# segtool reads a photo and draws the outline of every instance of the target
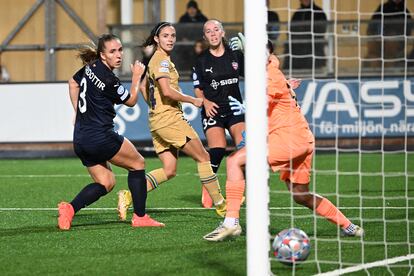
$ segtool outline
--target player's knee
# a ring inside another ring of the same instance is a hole
[[[105,178],[100,180],[99,183],[104,186],[107,192],[109,193],[114,187],[116,183],[116,181],[115,177],[113,173],[108,173],[108,174]]]
[[[141,155],[137,155],[139,156],[130,164],[129,168],[127,168],[128,171],[143,170],[145,167],[145,160]]]
[[[245,157],[243,155],[237,154],[237,152],[227,157],[226,163],[227,167],[239,167],[244,165],[245,163]]]
[[[294,193],[293,196],[294,201],[298,204],[303,205],[304,205],[305,202],[306,204],[306,197],[301,194],[298,194]]]
[[[232,168],[236,166],[237,166],[237,158],[234,154],[229,156],[228,156],[226,160],[226,164],[227,168]]]
[[[298,191],[293,193],[293,198],[296,203],[310,208],[310,207],[314,205],[312,203],[313,197],[307,192],[298,192]]]

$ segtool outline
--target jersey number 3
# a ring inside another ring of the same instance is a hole
[[[78,102],[79,110],[81,113],[85,113],[87,109],[86,95],[87,83],[86,78],[82,78],[80,85],[81,91],[79,95],[80,98]]]

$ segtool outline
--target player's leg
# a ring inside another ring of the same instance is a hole
[[[78,211],[85,207],[90,205],[95,202],[101,197],[107,194],[112,189],[115,184],[115,178],[108,163],[104,163],[100,164],[89,167],[87,167],[88,171],[92,178],[94,182],[89,184],[82,189],[75,197],[70,203],[65,202],[61,202],[58,207],[59,214],[58,221],[58,225],[60,229],[65,230],[69,230],[74,216]]]
[[[124,168],[128,170],[128,186],[132,196],[134,211],[132,222],[132,226],[136,227],[163,226],[165,225],[150,218],[146,213],[147,183],[145,173],[145,164],[144,159],[129,140],[125,138],[123,143],[118,153],[109,161],[113,164]]]
[[[211,126],[205,129],[205,136],[206,136],[209,149],[210,160],[213,172],[217,173],[222,160],[225,154],[226,141],[224,128],[216,126]],[[202,186],[202,206],[205,208],[211,208],[213,204],[213,201],[210,196],[203,184]]]
[[[245,147],[235,152],[227,158],[227,177],[226,186],[227,208],[226,216],[223,223],[213,231],[202,238],[211,241],[221,241],[229,237],[241,235],[242,229],[239,223],[240,207],[245,189],[244,168],[246,161],[246,149]]]
[[[224,223],[227,226],[231,226],[235,225],[239,223],[240,209],[243,200],[243,196],[245,189],[245,182],[244,169],[246,162],[246,149],[245,147],[235,152],[227,158],[227,173],[226,188],[227,210],[226,217]]]
[[[291,163],[292,169],[281,173],[281,176],[285,181],[288,188],[292,193],[295,202],[310,209],[315,211],[316,214],[324,217],[331,222],[341,227],[345,235],[354,236],[363,236],[363,229],[358,226],[353,224],[334,204],[327,199],[319,195],[311,193],[309,190],[310,173],[313,151],[312,151],[304,157],[298,158]]]
[[[167,152],[173,155],[171,159],[175,159],[175,163],[178,156],[178,151],[172,147],[160,137],[156,131],[152,132],[152,137],[154,148],[164,165],[164,167],[156,169],[146,173],[147,192],[153,191],[155,189],[160,185],[165,182],[169,179],[175,176],[176,169],[176,165],[173,166],[174,162],[170,162],[162,159],[167,159],[167,157],[162,157],[169,154],[163,154]],[[119,190],[118,193],[118,200],[117,209],[119,218],[121,221],[125,221],[127,216],[127,212],[132,203],[132,198],[130,190]]]
[[[210,157],[206,150],[204,148],[198,136],[197,136],[188,141],[182,148],[183,152],[194,159],[197,163],[198,173],[202,184],[206,189],[213,200],[216,210],[217,214],[224,217],[226,208],[226,203],[221,193],[218,179],[216,175],[211,168]]]
[[[112,189],[115,184],[115,178],[110,167],[109,163],[105,162],[108,160],[118,152],[121,147],[123,141],[123,137],[116,135],[110,135],[103,144],[95,145],[90,145],[74,144],[74,148],[75,152],[82,162],[84,166],[86,166],[94,182],[85,186],[70,203],[65,202],[61,202],[58,207],[59,211],[58,224],[60,229],[65,230],[70,229],[73,217],[76,212],[98,200],[102,196],[106,195]]]
[[[209,149],[210,160],[212,168],[214,173],[217,173],[218,170],[221,162],[225,154],[226,141],[225,132],[224,128],[220,127],[211,127],[205,130],[205,136],[206,136]]]
[[[334,204],[327,199],[321,196],[311,193],[309,190],[308,184],[291,183],[287,181],[286,183],[290,191],[292,192],[295,202],[308,208],[315,211],[317,215],[324,217],[331,222],[341,227],[344,235],[349,236],[363,236],[364,232],[361,227],[352,223]]]
[[[154,147],[155,151],[162,162],[163,163],[163,167],[151,171],[147,173],[147,190],[151,191],[155,189],[160,185],[170,179],[176,176],[176,167],[178,156],[178,151],[176,147],[172,146],[170,142],[168,142],[169,139],[164,140],[163,136],[167,137],[172,134],[168,127],[163,129],[152,132],[153,142]]]
[[[229,130],[233,140],[235,144],[236,145],[240,144],[240,143],[243,139],[242,133],[245,131],[245,123],[244,121],[240,122],[233,121],[238,118],[236,118],[232,121],[235,122],[235,123],[230,126]]]

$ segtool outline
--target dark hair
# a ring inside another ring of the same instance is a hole
[[[266,44],[268,50],[270,54],[273,54],[274,50],[274,47],[272,41],[268,40],[267,42],[267,46]]]
[[[193,8],[197,10],[199,10],[198,5],[198,3],[196,1],[192,0],[188,2],[186,7],[188,8],[186,9]]]
[[[173,26],[173,24],[169,22],[159,22],[151,31],[149,36],[146,39],[142,45],[139,46],[143,49],[148,46],[154,46],[153,52],[148,56],[143,58],[143,62],[146,67],[144,72],[142,75],[144,77],[148,69],[148,66],[149,62],[154,54],[156,50],[157,43],[154,38],[155,36],[159,36],[159,34],[164,27]],[[141,79],[143,78],[142,76]]]
[[[77,57],[81,59],[83,63],[84,64],[88,64],[98,59],[100,59],[100,53],[104,51],[105,47],[105,43],[112,40],[121,40],[116,35],[112,34],[102,34],[98,39],[97,47],[95,44],[89,45],[85,45],[78,49],[78,53]]]
[[[159,36],[160,31],[165,27],[169,26],[173,26],[172,23],[168,22],[160,22],[151,30],[150,34],[141,46],[142,47],[146,47],[152,45],[154,46],[158,44],[157,43],[154,38],[155,36]]]

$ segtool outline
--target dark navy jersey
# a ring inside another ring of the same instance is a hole
[[[100,59],[92,63],[85,66],[78,71],[73,77],[80,87],[75,127],[74,130],[74,143],[85,144],[101,144],[105,143],[108,132],[112,132],[114,128],[114,124],[113,120],[116,114],[114,108],[114,104],[121,104],[126,102],[130,97],[129,91],[123,86],[118,78],[114,74]]]
[[[193,73],[192,75],[194,88],[198,88],[202,90],[205,98],[215,103],[219,106],[218,113],[223,116],[234,113],[231,110],[230,99],[235,99],[241,103],[242,103],[242,99],[239,87],[239,76],[244,76],[244,58],[241,51],[232,51],[230,48],[226,47],[223,55],[219,57],[213,56],[208,49],[199,56],[195,65],[193,68]]]

